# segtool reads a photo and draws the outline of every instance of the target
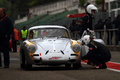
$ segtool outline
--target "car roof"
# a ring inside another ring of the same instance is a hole
[[[42,25],[38,26],[34,26],[28,29],[30,30],[34,29],[47,28],[62,28],[67,29],[63,26],[53,25]]]

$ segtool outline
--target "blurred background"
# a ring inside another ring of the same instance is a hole
[[[103,29],[95,30],[95,26],[100,20],[104,21],[108,19],[108,17],[110,17],[112,22],[114,21],[116,17],[120,14],[120,0],[0,0],[0,7],[2,7],[6,8],[7,15],[9,15],[12,19],[14,23],[14,27],[16,27],[19,32],[21,30],[23,26],[26,26],[27,29],[33,26],[41,25],[52,24],[58,25],[62,25],[68,28],[68,30],[73,20],[76,20],[78,24],[82,23],[82,17],[81,15],[85,13],[85,5],[89,2],[95,5],[98,9],[98,10],[94,16],[93,27],[96,33],[96,35],[98,38],[102,38],[107,44],[108,41],[110,41],[110,45],[118,45],[118,40],[116,35],[116,31],[118,31],[118,28],[116,28],[115,29],[114,24],[112,29],[107,29],[109,30],[105,31],[106,30],[106,26],[103,27]],[[76,35],[72,37],[75,39],[79,39],[79,30],[77,30],[75,31]],[[109,40],[107,39],[109,38]],[[111,34],[113,35],[110,35]],[[109,37],[108,36],[109,34]]]

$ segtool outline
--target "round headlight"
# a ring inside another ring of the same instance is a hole
[[[34,53],[36,51],[36,47],[35,46],[31,44],[32,45],[29,45],[27,49],[28,49],[29,52]]]
[[[80,52],[80,48],[79,44],[74,44],[72,48],[74,52]]]

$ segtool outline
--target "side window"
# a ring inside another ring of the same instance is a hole
[[[37,30],[33,30],[33,38],[38,38],[38,31]]]

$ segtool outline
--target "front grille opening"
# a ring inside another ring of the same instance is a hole
[[[69,61],[72,62],[72,63],[76,61],[75,59]]]
[[[35,63],[40,63],[40,60],[34,60]]]
[[[39,56],[39,54],[33,54],[33,56]]]
[[[71,54],[71,56],[76,56],[76,54]]]

